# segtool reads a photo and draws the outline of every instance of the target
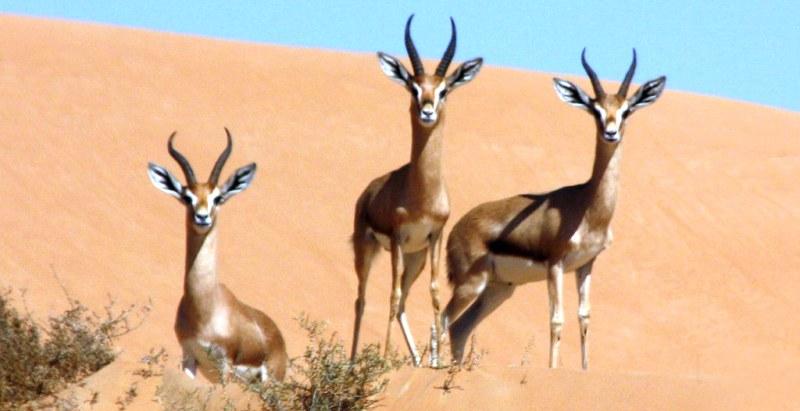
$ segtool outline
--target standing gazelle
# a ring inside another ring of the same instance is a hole
[[[241,378],[248,379],[258,376],[263,382],[269,377],[279,380],[283,379],[287,365],[287,357],[284,340],[275,323],[264,313],[239,301],[227,287],[219,282],[217,276],[217,245],[216,214],[219,207],[229,199],[249,186],[255,174],[256,164],[252,163],[240,168],[220,187],[218,181],[223,167],[232,150],[232,138],[226,127],[227,146],[216,161],[208,181],[204,183],[197,182],[192,168],[186,158],[173,147],[174,131],[169,138],[168,151],[181,167],[188,183],[184,187],[171,173],[161,166],[150,163],[148,169],[150,179],[157,188],[181,201],[187,207],[186,232],[186,244],[187,248],[185,264],[184,293],[179,305],[174,329],[183,351],[182,369],[190,378],[195,378],[198,362],[206,369],[214,369],[221,364],[223,374],[227,374],[232,366],[235,374]]]
[[[545,194],[527,194],[482,204],[469,211],[454,227],[448,239],[448,278],[454,288],[453,296],[446,308],[443,318],[444,326],[448,323],[454,362],[461,362],[467,338],[476,325],[513,294],[515,287],[525,283],[547,279],[550,309],[550,367],[557,367],[561,332],[563,321],[563,272],[575,271],[579,300],[578,315],[580,326],[583,369],[588,367],[587,337],[590,315],[589,294],[592,266],[597,255],[611,244],[612,234],[609,226],[616,203],[624,121],[635,111],[653,103],[663,91],[667,78],[662,77],[646,82],[631,98],[625,98],[636,67],[636,53],[618,92],[610,95],[605,93],[595,73],[586,61],[584,48],[582,63],[591,81],[595,94],[594,100],[572,82],[554,78],[555,90],[561,99],[592,114],[596,121],[596,150],[592,175],[586,183],[561,188]]]
[[[451,39],[434,75],[425,73],[424,68],[410,35],[411,15],[407,21],[405,29],[405,44],[414,72],[413,77],[395,57],[379,52],[378,57],[381,68],[388,77],[402,85],[411,93],[410,109],[412,132],[411,162],[372,181],[356,202],[353,242],[355,257],[355,267],[358,277],[358,295],[355,305],[355,320],[351,356],[355,356],[358,345],[360,326],[365,304],[365,293],[371,265],[381,246],[391,252],[392,264],[392,290],[385,348],[388,353],[393,319],[397,318],[416,367],[420,364],[420,356],[416,348],[405,314],[405,303],[410,287],[424,268],[428,249],[431,257],[431,276],[430,289],[434,314],[432,336],[431,365],[438,366],[438,354],[436,348],[441,331],[438,280],[439,257],[441,248],[441,233],[450,212],[448,196],[441,171],[441,157],[446,97],[456,88],[471,81],[478,73],[482,64],[481,57],[464,62],[448,77],[447,72],[456,50],[456,27],[451,17]]]

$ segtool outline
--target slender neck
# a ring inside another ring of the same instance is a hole
[[[603,141],[600,130],[598,134],[592,176],[587,184],[588,192],[591,197],[587,214],[598,221],[607,224],[609,223],[614,211],[618,192],[620,163],[622,154],[622,150],[621,143],[610,144]]]
[[[192,217],[190,212],[187,216],[186,229],[186,252],[184,290],[184,295],[194,298],[208,296],[218,286],[217,273],[217,237],[216,220],[208,231],[204,233],[198,233],[192,226]]]
[[[419,123],[417,110],[412,105],[411,112],[412,136],[412,145],[409,176],[411,180],[411,183],[423,189],[438,189],[442,183],[442,167],[441,163],[443,139],[443,130],[445,118],[444,110],[440,111],[437,122],[431,127],[424,127]]]

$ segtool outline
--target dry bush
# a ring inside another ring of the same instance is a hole
[[[263,402],[265,409],[273,410],[365,410],[373,407],[380,401],[379,396],[385,389],[389,381],[387,375],[391,371],[395,370],[408,361],[394,351],[385,359],[378,344],[370,344],[363,348],[351,363],[348,352],[335,332],[326,337],[324,322],[310,320],[307,316],[301,315],[297,320],[301,328],[307,333],[309,340],[304,354],[300,357],[292,359],[290,363],[290,372],[284,382],[250,383],[247,389],[256,393]]]
[[[16,409],[24,404],[42,397],[54,395],[69,384],[80,380],[113,361],[116,355],[112,343],[114,339],[138,327],[129,323],[132,314],[139,314],[139,321],[143,320],[148,308],[131,306],[124,309],[117,309],[112,301],[106,306],[103,314],[94,313],[78,301],[67,296],[70,306],[63,313],[49,318],[47,326],[36,323],[29,314],[24,316],[11,306],[11,290],[0,291],[0,409]]]

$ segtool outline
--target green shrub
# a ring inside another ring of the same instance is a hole
[[[265,384],[252,383],[247,386],[249,390],[258,394],[266,409],[285,410],[365,410],[375,406],[389,381],[386,374],[397,369],[407,361],[394,352],[384,359],[379,344],[372,344],[365,347],[352,362],[342,342],[335,333],[325,337],[325,323],[311,320],[306,316],[302,315],[297,319],[302,329],[308,334],[309,341],[302,357],[292,359],[286,380],[282,382],[270,381]]]
[[[0,409],[14,408],[41,397],[53,395],[70,383],[75,382],[93,373],[113,361],[116,355],[112,348],[112,341],[117,337],[133,329],[128,322],[129,315],[135,310],[134,306],[121,310],[115,310],[113,302],[107,305],[103,316],[92,312],[78,301],[68,298],[70,307],[61,314],[49,318],[47,326],[38,325],[28,314],[24,316],[11,306],[11,290],[0,291]]]

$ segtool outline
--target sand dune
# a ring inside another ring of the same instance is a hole
[[[282,328],[291,355],[299,355],[305,341],[292,318],[302,312],[331,323],[331,328],[350,338],[356,283],[349,243],[355,199],[370,179],[407,161],[411,147],[407,94],[381,74],[374,56],[239,43],[94,25],[2,16],[0,65],[0,197],[5,201],[0,217],[0,286],[24,287],[34,314],[42,317],[67,305],[52,275],[54,269],[72,295],[98,309],[110,295],[123,303],[153,302],[153,311],[143,327],[121,339],[122,358],[89,379],[88,386],[100,391],[101,409],[110,409],[130,379],[133,363],[151,347],[166,346],[177,368],[178,345],[170,329],[182,288],[184,226],[182,206],[153,188],[145,175],[148,160],[179,170],[166,151],[166,136],[178,129],[177,144],[204,176],[224,144],[223,125],[231,129],[236,141],[226,172],[253,160],[260,166],[254,184],[220,211],[220,277],[243,300],[266,311]],[[403,369],[395,375],[386,397],[390,409],[749,408],[800,406],[792,390],[800,384],[800,299],[800,246],[796,232],[800,224],[800,113],[669,90],[654,106],[632,116],[626,129],[620,198],[614,221],[615,243],[597,261],[592,291],[591,370],[581,373],[573,277],[567,277],[562,370],[546,369],[548,326],[545,284],[524,286],[476,331],[479,347],[488,351],[477,371],[457,375],[459,388],[447,394],[436,388],[446,376],[442,371]],[[477,203],[518,193],[543,191],[588,179],[594,147],[592,118],[558,101],[548,75],[490,67],[449,99],[443,162],[453,208],[450,224]],[[374,265],[361,339],[382,340],[388,312],[389,262],[385,255]],[[417,339],[424,340],[432,316],[424,273],[410,297],[408,312]],[[146,410],[153,406],[147,397],[134,405]],[[587,87],[585,78],[569,78]]]

